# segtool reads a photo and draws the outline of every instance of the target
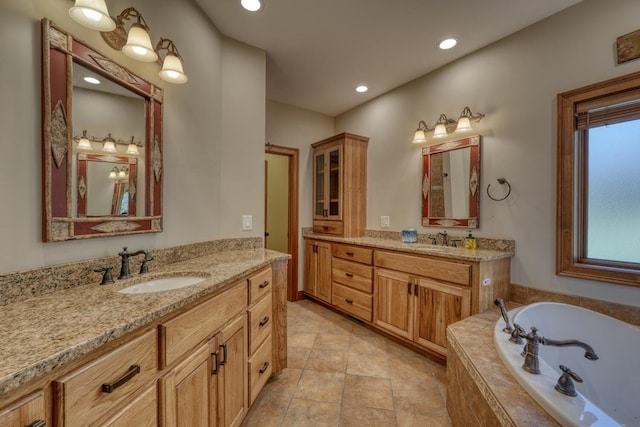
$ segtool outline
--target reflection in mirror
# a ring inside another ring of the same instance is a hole
[[[478,228],[479,216],[480,144],[480,135],[423,148],[422,226],[436,226]]]
[[[55,241],[162,231],[162,203],[163,158],[162,132],[163,91],[65,32],[47,19],[42,19],[43,51],[42,74],[43,80],[43,241]]]

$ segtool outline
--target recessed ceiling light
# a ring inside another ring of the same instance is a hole
[[[453,38],[449,38],[444,40],[439,44],[439,48],[445,50],[453,48],[457,43],[457,40]]]
[[[88,83],[93,84],[97,84],[95,85],[102,83],[97,78],[91,77],[86,77],[82,78]]]
[[[368,87],[365,85],[360,85],[355,88],[355,91],[359,93],[363,93],[368,91]]]
[[[259,10],[262,8],[262,4],[261,0],[241,0],[241,4],[246,10],[254,12]]]

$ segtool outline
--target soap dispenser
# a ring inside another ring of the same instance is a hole
[[[464,248],[466,249],[475,250],[476,248],[476,238],[472,236],[471,232],[472,231],[468,230],[468,236],[465,238],[464,243]]]

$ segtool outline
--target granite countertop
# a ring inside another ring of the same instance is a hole
[[[242,250],[221,252],[164,266],[143,276],[135,275],[132,279],[118,280],[115,284],[100,286],[96,283],[55,292],[2,306],[0,323],[0,394],[6,393],[39,376],[74,360],[107,343],[168,314],[175,310],[219,289],[277,260],[289,259],[289,255],[263,249]],[[162,292],[142,294],[122,294],[117,291],[133,284],[154,278],[193,274],[207,276],[207,280],[185,288]]]
[[[395,240],[377,237],[339,237],[319,234],[305,233],[304,237],[313,239],[371,247],[375,249],[388,249],[426,255],[470,261],[490,261],[505,258],[509,258],[514,256],[513,252],[508,250],[502,251],[503,250],[480,249],[471,250],[460,247],[451,247],[418,242],[414,243],[404,243],[399,240]]]

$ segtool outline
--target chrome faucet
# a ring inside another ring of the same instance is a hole
[[[148,262],[154,259],[148,252],[144,250],[140,250],[133,252],[128,252],[127,247],[123,247],[123,251],[117,254],[121,257],[121,269],[119,274],[118,279],[126,279],[132,277],[130,270],[129,258],[136,255],[144,254],[144,258],[141,265],[140,270],[140,274],[148,273]]]
[[[504,301],[502,298],[496,298],[498,299],[494,300],[494,304],[499,307],[502,316],[505,322],[506,326],[503,330],[506,334],[507,333],[511,334],[514,330],[512,326],[511,325],[505,306]]]
[[[584,349],[586,354],[583,356],[589,360],[598,360],[598,357],[592,347],[585,343],[577,340],[554,340],[539,336],[537,333],[538,330],[535,326],[531,327],[531,333],[525,334],[521,326],[514,324],[515,332],[522,338],[527,340],[522,353],[525,359],[522,366],[525,371],[534,374],[540,374],[538,356],[539,344],[563,347],[566,346],[576,346]]]
[[[448,246],[449,244],[449,235],[448,235],[446,230],[442,232],[439,232],[436,236],[435,241],[437,245]]]

